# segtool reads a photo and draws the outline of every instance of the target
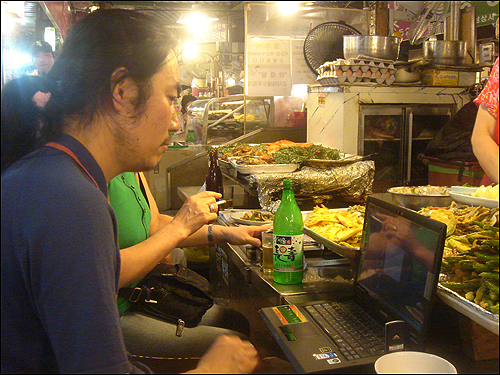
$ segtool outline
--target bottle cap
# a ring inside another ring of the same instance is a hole
[[[283,183],[283,187],[286,188],[291,188],[292,186],[292,181],[288,180],[284,180]]]

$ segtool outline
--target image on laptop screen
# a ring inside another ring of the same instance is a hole
[[[365,229],[362,240],[363,256],[357,280],[358,286],[370,295],[382,302],[387,308],[410,324],[418,332],[422,333],[424,318],[431,302],[433,286],[436,282],[435,265],[436,252],[440,238],[440,234],[394,213],[390,212],[379,206],[369,205],[365,217]]]

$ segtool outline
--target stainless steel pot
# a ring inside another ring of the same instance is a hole
[[[360,35],[343,35],[343,43],[344,59],[376,59],[397,61],[400,45],[402,38],[400,37],[386,36]]]
[[[409,66],[400,66],[402,67],[397,67],[397,68],[394,74],[395,74],[395,81],[393,82],[404,83],[409,83],[416,82],[420,80],[420,69],[418,68],[414,70]]]
[[[464,64],[466,60],[467,48],[467,41],[435,40],[430,41],[428,40],[423,43],[423,57],[425,60],[438,65],[458,66]]]
[[[394,63],[396,70],[394,74],[395,76],[395,82],[402,83],[410,83],[420,81],[421,77],[420,76],[421,65],[425,65],[425,59],[421,59],[412,62],[402,63]]]

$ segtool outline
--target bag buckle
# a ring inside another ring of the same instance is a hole
[[[181,337],[185,326],[185,322],[181,319],[178,319],[178,325],[177,323],[176,333],[175,333],[177,337]]]
[[[157,302],[156,300],[152,300],[151,297],[151,293],[154,289],[154,287],[150,288],[148,288],[146,289],[147,293],[147,295],[145,299],[145,302],[148,303],[156,304]]]
[[[129,298],[129,302],[130,301],[134,303],[138,302],[140,297],[142,293],[142,289],[138,287],[136,287],[132,292]]]

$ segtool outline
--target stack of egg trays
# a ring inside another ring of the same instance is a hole
[[[365,82],[390,85],[394,82],[395,78],[394,75],[395,71],[394,64],[389,62],[383,62],[372,60],[344,59],[338,59],[332,62],[326,62],[318,68],[319,75],[317,79],[319,82],[328,78],[329,82],[333,78],[335,83],[354,83]]]

